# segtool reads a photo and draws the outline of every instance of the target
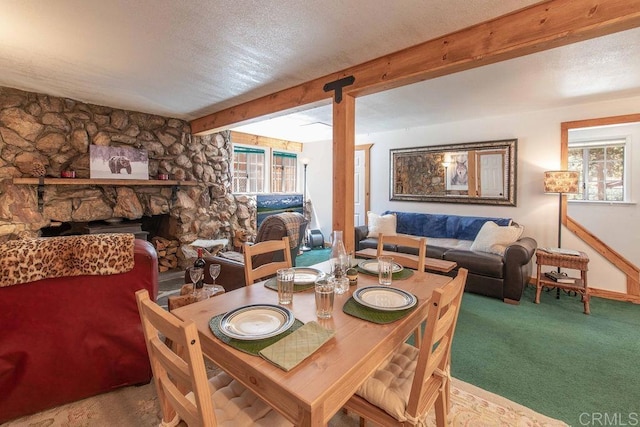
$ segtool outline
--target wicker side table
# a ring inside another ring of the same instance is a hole
[[[581,295],[585,314],[590,314],[590,294],[587,281],[587,274],[589,259],[587,255],[583,252],[578,255],[567,255],[556,253],[547,252],[541,249],[536,249],[537,274],[536,279],[536,290],[535,303],[539,305],[540,299],[540,294],[543,286],[553,287],[575,292]],[[580,271],[580,278],[576,278],[574,283],[562,283],[547,279],[541,271],[543,265],[572,269]]]

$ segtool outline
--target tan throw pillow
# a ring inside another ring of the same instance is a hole
[[[377,238],[380,232],[386,235],[396,236],[396,214],[387,214],[381,216],[375,213],[369,211],[367,212],[368,222],[368,233],[367,237],[372,238]]]
[[[483,225],[470,248],[473,251],[478,251],[491,253],[500,255],[504,255],[506,248],[509,244],[513,243],[519,239],[523,232],[523,226],[500,226],[492,221],[488,221]]]

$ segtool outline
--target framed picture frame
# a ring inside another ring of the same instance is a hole
[[[129,147],[119,147],[90,145],[90,178],[95,179],[126,179],[149,180],[149,168],[148,151],[141,149],[137,149]]]
[[[408,201],[458,203],[516,206],[517,152],[517,139],[502,140],[394,149],[390,149],[390,200]]]
[[[445,181],[446,185],[445,187],[447,191],[468,191],[468,154],[467,150],[462,152],[451,152],[449,153],[445,152],[443,165],[447,165],[445,168]]]

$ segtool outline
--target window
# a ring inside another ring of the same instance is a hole
[[[295,193],[297,188],[297,155],[294,153],[264,149],[237,145],[233,144],[233,176],[232,191],[236,193],[265,193],[270,192]]]
[[[625,201],[627,192],[625,176],[626,172],[625,164],[626,144],[626,139],[616,139],[612,140],[605,140],[575,143],[570,143],[568,155],[569,170],[580,172],[579,193],[567,195],[570,200],[607,201]]]
[[[234,192],[242,193],[243,192],[264,192],[265,172],[265,150],[259,149],[249,148],[234,146],[233,151],[233,182],[232,187]]]
[[[291,193],[296,191],[297,163],[297,154],[274,151],[272,160],[271,191],[274,192],[286,192]]]

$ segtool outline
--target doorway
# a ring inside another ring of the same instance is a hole
[[[478,197],[502,197],[504,194],[504,154],[500,152],[488,152],[486,153],[478,153],[478,164],[480,167],[479,181],[478,186],[479,192]]]
[[[373,144],[367,144],[363,145],[359,145],[355,147],[354,182],[354,226],[357,227],[366,224],[367,213],[370,208],[370,170],[369,166],[370,158],[370,149]]]

